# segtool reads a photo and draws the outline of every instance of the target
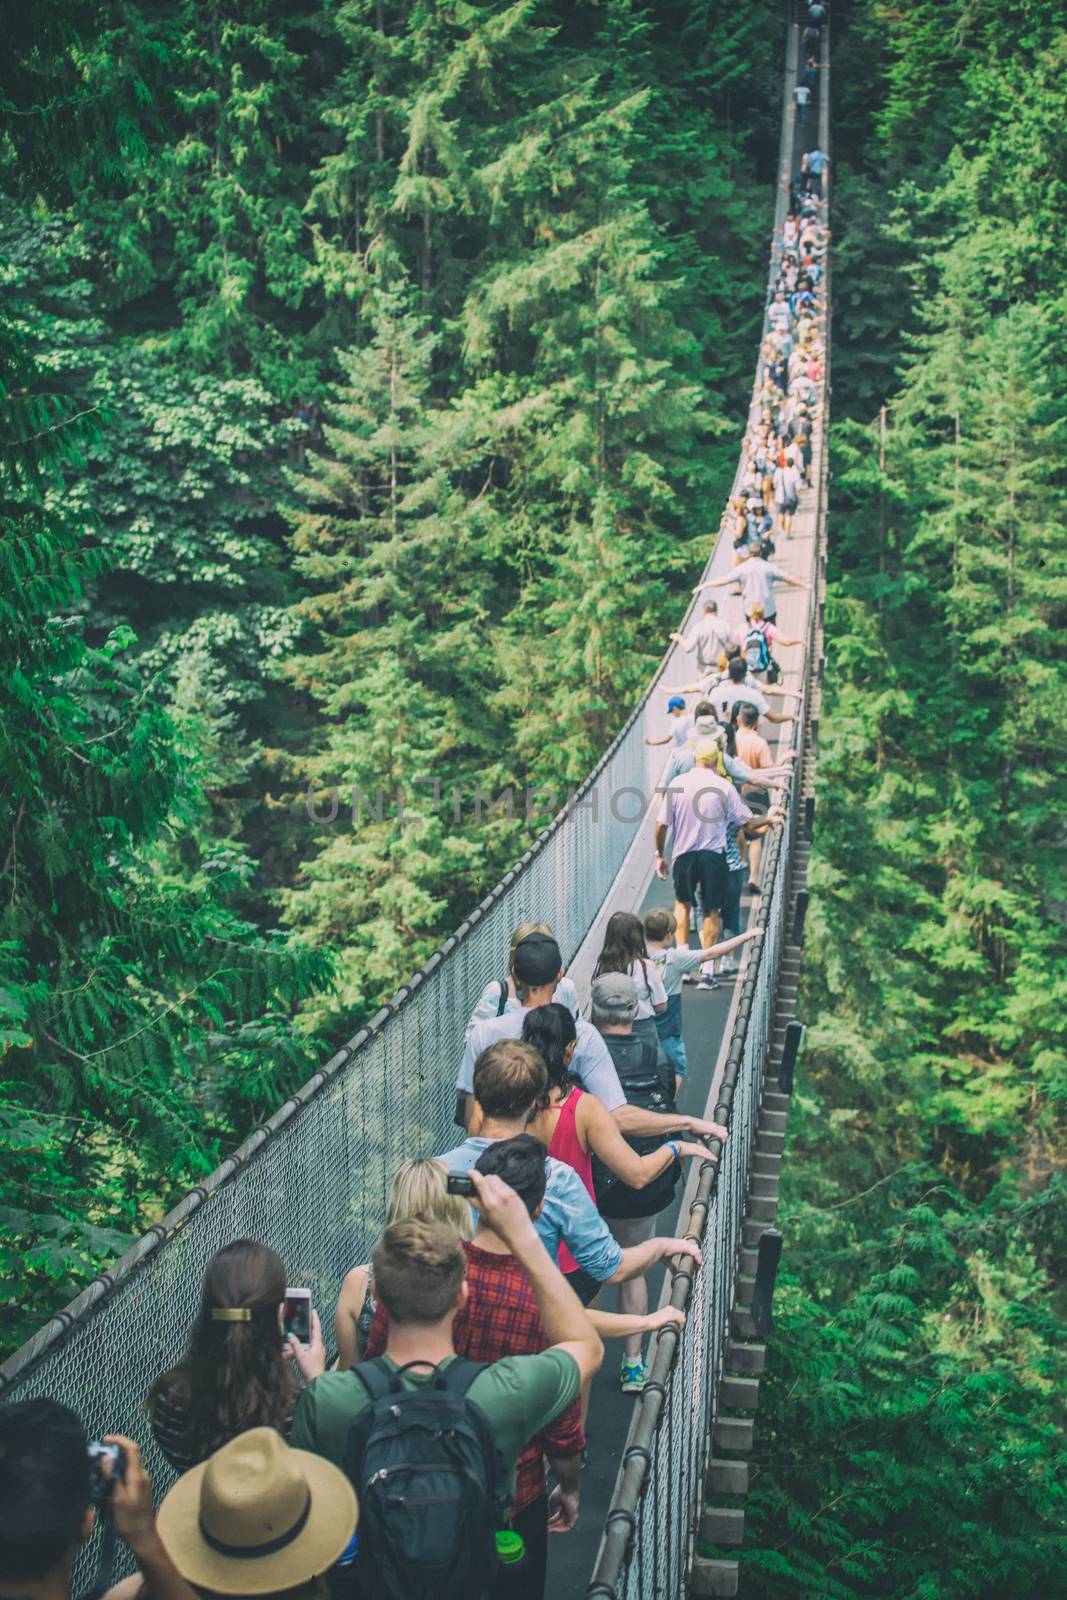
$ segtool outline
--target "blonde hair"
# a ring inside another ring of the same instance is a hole
[[[393,1180],[388,1197],[386,1225],[415,1218],[442,1223],[458,1236],[471,1237],[470,1209],[463,1197],[447,1194],[445,1170],[436,1159],[425,1157],[407,1162],[400,1168]]]
[[[554,937],[551,928],[542,922],[528,921],[519,924],[514,931],[511,940],[509,962],[509,971],[513,970],[515,954],[518,944],[525,938],[534,933],[538,933],[550,938]]]
[[[756,602],[750,607],[749,614],[750,619],[762,619],[765,613],[765,609],[762,603]]]

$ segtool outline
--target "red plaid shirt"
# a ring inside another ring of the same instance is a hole
[[[456,1317],[452,1333],[456,1353],[475,1361],[491,1363],[504,1357],[539,1353],[548,1347],[548,1342],[526,1274],[515,1257],[486,1251],[464,1239],[463,1246],[467,1259],[468,1300]],[[575,1400],[553,1423],[527,1444],[517,1461],[513,1516],[547,1494],[544,1454],[563,1457],[578,1454],[586,1445],[580,1412],[580,1400]],[[364,1354],[367,1359],[383,1354],[388,1340],[388,1317],[378,1303]]]

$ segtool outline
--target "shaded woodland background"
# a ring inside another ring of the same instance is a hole
[[[312,824],[307,790],[555,785],[578,782],[628,714],[683,606],[732,476],[760,321],[781,86],[779,5],[471,3],[60,0],[10,20],[0,153],[0,1030],[0,1303],[9,1346],[85,1283],[387,998],[531,839],[521,819],[427,812],[412,823]],[[744,1559],[745,1585],[758,1596],[1025,1597],[1055,1589],[1062,1547],[1064,1015],[1063,686],[1065,427],[1063,20],[1052,2],[854,0],[834,7],[834,469],[827,632],[831,642],[803,1014],[810,1027],[786,1172],[786,1251]]]

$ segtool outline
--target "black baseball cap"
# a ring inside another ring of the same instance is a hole
[[[515,949],[513,967],[515,978],[521,983],[530,987],[541,987],[555,980],[561,971],[563,963],[560,948],[556,940],[549,935],[534,932],[521,939]]]

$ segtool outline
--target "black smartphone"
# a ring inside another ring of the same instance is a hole
[[[476,1188],[472,1179],[468,1174],[450,1173],[447,1178],[446,1187],[449,1194],[471,1197],[476,1195]]]
[[[286,1336],[294,1336],[305,1347],[310,1345],[311,1337],[311,1292],[309,1288],[301,1288],[287,1287],[282,1327]]]

